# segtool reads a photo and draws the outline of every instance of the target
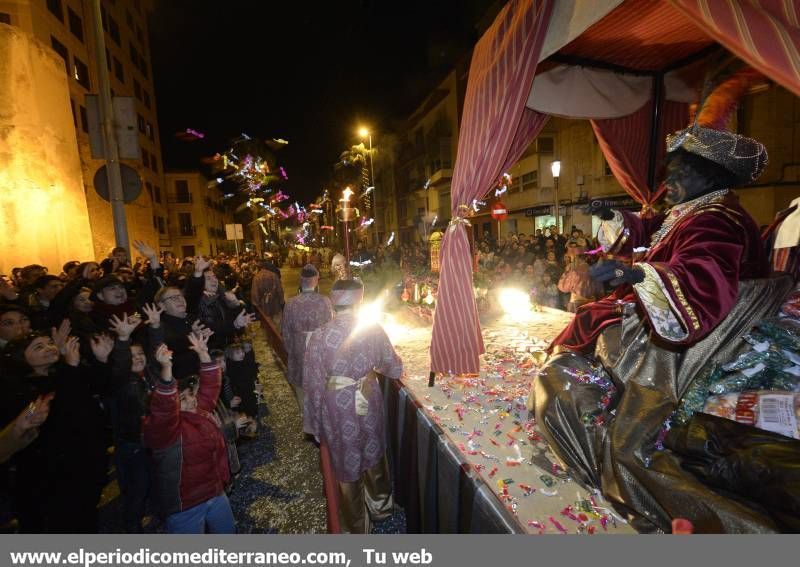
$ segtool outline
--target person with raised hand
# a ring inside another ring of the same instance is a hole
[[[155,489],[160,511],[166,518],[166,525],[168,533],[235,533],[235,524],[232,511],[225,490],[230,478],[230,473],[226,445],[218,423],[213,414],[221,389],[221,371],[219,365],[211,359],[208,349],[208,337],[191,334],[186,335],[191,349],[201,362],[200,377],[192,375],[180,377],[176,380],[173,375],[172,354],[164,344],[160,345],[156,352],[156,359],[161,366],[161,373],[151,398],[150,412],[143,425],[145,444],[152,450],[155,469]]]
[[[38,408],[40,398],[54,394],[46,421],[38,425],[38,433],[28,446],[18,451],[11,460],[17,471],[16,483],[12,488],[14,496],[14,508],[22,533],[95,533],[97,529],[97,505],[106,480],[107,466],[106,447],[104,435],[105,417],[95,397],[102,391],[97,389],[96,374],[81,365],[80,340],[73,336],[63,337],[63,345],[57,345],[53,338],[42,333],[30,333],[9,342],[3,353],[3,381],[0,399],[0,423],[7,424],[32,404]],[[98,343],[96,351],[102,355],[103,347]]]
[[[185,291],[189,312],[197,317],[200,322],[214,332],[210,344],[211,348],[218,349],[224,348],[229,344],[236,341],[248,324],[254,321],[254,316],[247,313],[234,293],[228,293],[220,283],[216,274],[210,267],[210,262],[201,256],[196,259],[193,277],[188,280]]]
[[[6,462],[16,453],[31,444],[39,436],[39,429],[44,423],[49,415],[50,403],[54,397],[54,393],[50,393],[38,397],[25,408],[14,421],[10,422],[0,433],[0,463]]]
[[[148,399],[152,388],[153,378],[147,373],[147,359],[143,345],[132,340],[132,336],[141,321],[131,316],[111,319],[111,329],[117,337],[115,341],[106,336],[98,339],[111,355],[111,378],[109,392],[109,412],[111,416],[115,449],[114,456],[122,499],[122,519],[127,533],[141,533],[143,520],[146,512],[146,502],[151,486],[147,453],[142,441],[142,421],[147,412]],[[158,317],[159,311],[155,306],[147,306],[143,308],[149,324]]]
[[[156,294],[154,304],[142,308],[143,313],[148,317],[148,333],[149,355],[153,356],[158,345],[165,343],[173,353],[173,362],[178,376],[193,374],[197,374],[199,370],[199,362],[196,355],[190,348],[187,336],[197,328],[197,324],[193,317],[189,315],[187,301],[181,289],[171,286],[161,288]]]

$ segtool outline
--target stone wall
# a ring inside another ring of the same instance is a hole
[[[63,61],[49,48],[17,28],[0,24],[0,271],[7,273],[15,266],[37,263],[47,266],[52,273],[60,273],[62,264],[69,260],[94,258],[94,254],[73,118],[70,110],[69,91]]]

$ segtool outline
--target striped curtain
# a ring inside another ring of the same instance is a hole
[[[476,46],[473,53],[466,93],[451,195],[453,221],[445,232],[441,252],[441,271],[431,347],[431,369],[436,372],[475,373],[479,372],[479,356],[484,349],[473,291],[471,253],[461,206],[480,198],[491,188],[505,168],[514,163],[545,124],[548,117],[525,108],[555,0],[513,0],[506,4]]]
[[[796,0],[669,0],[672,4],[698,26],[735,55],[800,97],[800,3]]]
[[[648,175],[652,110],[652,99],[636,112],[620,118],[591,120],[595,135],[611,170],[617,180],[627,193],[644,206],[650,205],[660,197],[660,187],[648,187]],[[685,127],[688,123],[688,105],[666,100],[661,107],[657,155],[657,168],[663,159],[666,150],[664,142],[666,135]]]

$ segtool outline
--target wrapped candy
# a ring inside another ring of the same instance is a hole
[[[709,397],[702,412],[721,417],[790,437],[800,440],[800,393],[781,391],[749,391],[740,393],[732,393]]]

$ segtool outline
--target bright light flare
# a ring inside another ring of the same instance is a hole
[[[358,316],[358,328],[362,328],[373,325],[381,324],[386,314],[383,312],[384,306],[384,301],[381,297],[370,302],[362,304],[359,309]]]
[[[533,310],[529,295],[520,289],[510,288],[504,288],[499,291],[498,298],[501,307],[506,315],[512,319],[518,321],[530,320],[533,315]]]

